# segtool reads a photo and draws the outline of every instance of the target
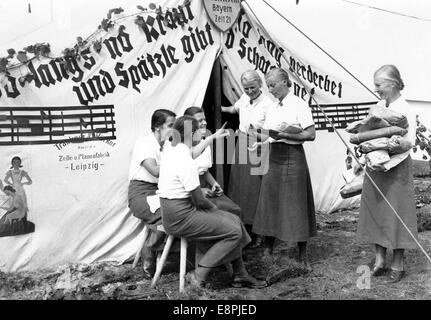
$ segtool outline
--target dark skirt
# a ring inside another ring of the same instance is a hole
[[[165,233],[157,230],[157,226],[162,224],[161,217],[161,210],[157,209],[155,213],[151,212],[150,207],[147,201],[147,196],[155,195],[157,190],[157,184],[139,180],[131,180],[128,189],[128,195],[129,207],[133,215],[143,221],[149,228],[149,232],[148,237],[143,248],[143,257],[150,258],[154,256],[156,251],[162,251],[166,240],[166,236]]]
[[[151,213],[150,207],[147,201],[147,196],[155,195],[157,190],[157,184],[139,180],[131,180],[129,184],[128,191],[128,196],[129,206],[134,216],[138,218],[143,220],[147,225],[151,225],[155,224],[157,225],[161,224],[161,212],[159,208],[155,213]]]
[[[162,219],[164,227],[167,233],[179,237],[185,237],[190,240],[196,241],[197,250],[204,252],[196,264],[203,267],[216,267],[224,264],[241,257],[242,248],[250,242],[250,238],[239,217],[225,211],[215,209],[205,210],[197,210],[192,203],[191,198],[181,199],[165,199],[161,198]]]
[[[393,249],[413,249],[417,247],[415,242],[401,223],[387,203],[381,196],[371,182],[369,178],[365,176],[363,185],[357,233],[357,239],[360,243],[377,244],[386,248]],[[378,172],[367,169],[367,172],[382,192],[415,237],[417,240],[417,221],[413,182],[412,165],[411,157],[410,156],[395,167],[386,172]]]
[[[238,216],[240,216],[241,212],[241,210],[239,206],[228,197],[224,194],[220,195],[222,196],[218,196],[207,198],[210,201],[220,209],[220,210],[229,212],[234,214]],[[200,179],[201,187],[203,187],[211,189],[211,185],[210,187],[204,180],[202,175],[201,174]]]
[[[232,165],[230,174],[228,191],[227,196],[241,208],[241,214],[240,216],[243,223],[253,225],[262,181],[262,175],[251,174],[253,169],[259,168],[260,164],[252,161],[255,159],[250,159],[250,155],[247,149],[247,146],[252,146],[256,139],[240,131],[235,149],[235,161]],[[240,163],[241,157],[240,159],[239,150],[241,145],[241,153],[246,163]]]
[[[253,232],[263,235],[275,237],[281,240],[296,242],[306,241],[311,237],[316,235],[316,228],[315,211],[312,187],[307,163],[304,150],[302,145],[290,145],[283,143],[274,143],[270,145],[269,165],[269,169],[267,174],[263,176],[262,184],[253,227]]]

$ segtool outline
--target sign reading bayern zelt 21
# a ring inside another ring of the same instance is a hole
[[[231,28],[236,21],[238,17],[241,7],[241,0],[202,0],[206,11],[208,16],[212,22],[220,31],[224,32]]]

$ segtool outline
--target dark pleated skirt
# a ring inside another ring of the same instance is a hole
[[[214,267],[219,266],[241,257],[242,248],[250,242],[250,238],[239,217],[225,211],[215,209],[207,210],[197,210],[192,203],[191,198],[181,199],[166,199],[160,198],[161,206],[163,225],[167,233],[179,237],[185,237],[196,242],[197,249],[201,252],[205,252],[201,257],[197,264],[204,267]]]
[[[138,218],[143,220],[147,225],[161,224],[161,213],[159,209],[154,213],[150,212],[150,207],[147,201],[147,196],[155,195],[157,190],[157,184],[139,180],[131,180],[129,184],[128,191],[128,196],[129,206],[134,216]]]
[[[154,214],[150,209],[149,205],[147,201],[147,196],[155,195],[157,190],[157,184],[147,182],[138,180],[133,180],[129,182],[128,193],[129,208],[134,216],[142,220],[149,228],[149,233],[143,249],[143,255],[147,257],[153,256],[154,252],[163,250],[164,244],[167,238],[165,233],[157,230],[157,226],[162,224],[161,217],[161,211],[159,208]]]
[[[316,235],[316,228],[315,211],[312,187],[307,163],[304,150],[302,145],[290,145],[283,143],[273,143],[270,148],[269,163],[269,169],[267,174],[263,176],[255,220],[254,219],[253,232],[258,234],[275,237],[281,240],[295,242],[306,241],[311,237]]]
[[[254,163],[250,157],[247,149],[247,145],[250,146],[257,140],[252,137],[248,137],[246,133],[240,132],[239,133],[238,139],[235,150],[235,162],[232,164],[229,181],[229,186],[227,195],[231,199],[241,208],[241,212],[240,216],[243,223],[251,225],[254,224],[254,219],[262,181],[262,175],[251,175],[251,169],[260,167],[260,163]],[[241,150],[242,157],[247,160],[246,163],[240,164],[240,159],[239,147],[245,150]]]
[[[390,249],[412,249],[418,247],[413,239],[398,219],[387,203],[381,196],[371,182],[369,178],[365,176],[363,185],[359,217],[357,233],[357,239],[360,243],[377,244]],[[374,181],[412,233],[417,240],[417,221],[413,182],[412,165],[411,157],[410,156],[396,166],[387,172],[378,172],[367,169],[367,172]]]

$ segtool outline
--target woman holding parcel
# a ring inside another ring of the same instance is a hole
[[[417,222],[414,195],[412,167],[412,161],[409,150],[403,153],[391,156],[390,160],[382,165],[365,168],[369,176],[365,176],[363,185],[357,236],[359,242],[374,244],[375,248],[375,261],[372,271],[372,276],[381,276],[387,274],[389,282],[399,282],[405,274],[403,260],[404,250],[417,248],[412,235],[417,238]],[[399,92],[405,87],[397,68],[392,65],[384,65],[375,72],[374,77],[375,90],[382,100],[377,104],[406,116],[408,123],[407,134],[402,138],[414,145],[416,134],[416,115],[412,112],[411,108]],[[409,229],[411,236],[398,219],[388,204],[373,185],[369,178],[372,179]],[[393,260],[388,271],[386,264],[386,252],[388,248],[393,250]]]
[[[272,254],[275,239],[297,243],[299,248],[299,260],[309,269],[306,252],[307,239],[316,235],[316,229],[315,212],[312,187],[306,157],[304,151],[303,142],[315,140],[315,128],[311,111],[307,103],[293,94],[290,89],[292,84],[287,72],[281,68],[274,68],[269,71],[265,77],[269,91],[277,100],[268,111],[263,128],[269,130],[270,136],[265,142],[270,142],[269,167],[268,173],[263,177],[253,229],[254,232],[265,236],[265,255]]]

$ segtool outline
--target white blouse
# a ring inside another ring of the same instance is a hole
[[[314,125],[311,109],[305,101],[290,92],[281,102],[273,103],[268,110],[263,127],[265,129],[279,130],[281,125],[300,125],[304,129]],[[283,142],[289,144],[302,144],[304,141],[300,141],[285,139],[280,139],[275,142]]]
[[[135,143],[130,164],[129,171],[129,180],[137,180],[144,181],[152,183],[158,183],[158,178],[153,176],[146,168],[141,165],[142,162],[147,159],[155,159],[157,164],[161,163],[160,162],[161,150],[160,152],[161,147],[153,133],[150,133],[149,135],[139,138]]]
[[[192,158],[190,149],[184,144],[181,143],[175,146],[170,146],[163,151],[160,164],[160,170],[158,188],[158,194],[160,198],[173,199],[181,199],[190,197],[190,192],[200,186],[199,176],[197,166],[195,162]]]
[[[204,151],[196,158],[194,160],[198,168],[198,171],[199,175],[203,175],[208,169],[212,167],[212,154],[210,146],[206,147]]]
[[[416,119],[416,115],[413,111],[411,107],[401,95],[399,98],[390,104],[389,103],[388,109],[398,112],[406,116],[408,123],[407,133],[402,137],[407,139],[414,147],[416,140],[416,126],[417,128]],[[383,164],[386,170],[388,170],[394,167],[400,163],[408,157],[410,153],[410,150],[403,153],[399,154],[392,155],[389,161]],[[386,100],[382,100],[377,103],[378,107],[379,106],[385,107]]]
[[[246,133],[249,129],[250,124],[257,128],[262,128],[268,108],[274,103],[266,94],[262,92],[258,98],[252,101],[251,101],[249,96],[244,93],[240,98],[234,105],[236,112],[239,113],[239,130]]]

